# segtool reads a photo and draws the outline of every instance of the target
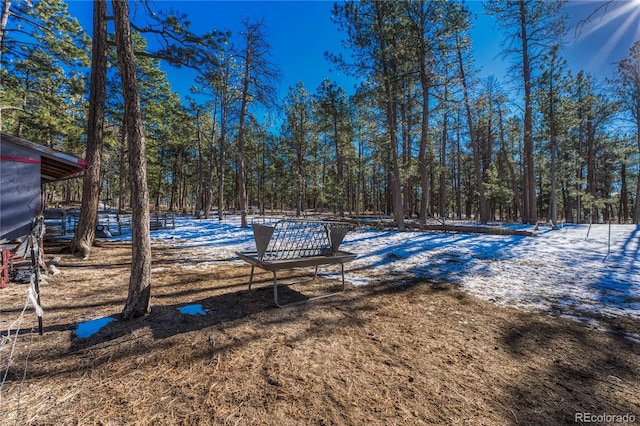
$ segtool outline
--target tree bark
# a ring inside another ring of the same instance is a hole
[[[224,218],[224,185],[226,156],[226,142],[227,120],[227,115],[229,102],[228,98],[229,74],[228,62],[225,62],[225,68],[223,71],[223,80],[220,91],[220,138],[219,145],[218,180],[218,218],[221,222]],[[215,115],[213,120],[215,124]]]
[[[448,115],[446,110],[443,115],[442,133],[441,140],[440,156],[439,187],[439,215],[441,220],[445,220],[447,216],[447,188],[446,184],[447,172],[446,165],[447,143],[448,138],[447,134],[448,130]],[[447,87],[445,82],[445,99],[447,99]]]
[[[248,101],[249,76],[250,66],[247,58],[245,66],[245,72],[242,97],[240,111],[238,139],[238,185],[241,220],[241,227],[244,228],[248,227],[247,216],[247,198],[245,168],[244,137],[245,135],[245,120]]]
[[[245,135],[245,124],[247,109],[249,101],[249,94],[251,71],[251,62],[253,58],[253,39],[254,35],[247,25],[246,45],[244,63],[244,70],[242,86],[242,91],[240,105],[238,139],[238,181],[239,203],[241,218],[241,227],[244,228],[248,227],[247,216],[247,193],[246,186],[244,141]]]
[[[71,252],[85,258],[89,257],[94,240],[98,214],[101,180],[100,174],[105,108],[107,60],[106,50],[107,42],[107,28],[106,17],[107,11],[106,0],[96,0],[93,4],[93,30],[89,109],[85,160],[86,168],[83,179],[83,191],[80,216],[71,245]]]
[[[340,218],[344,218],[345,214],[345,193],[344,170],[344,161],[340,141],[339,122],[340,118],[338,112],[337,100],[336,99],[335,113],[333,117],[333,137],[335,146],[336,158],[336,162],[337,182],[340,189],[338,205],[338,210]]]
[[[430,192],[430,184],[427,164],[428,158],[429,142],[430,100],[429,92],[431,83],[426,66],[426,57],[424,41],[421,37],[420,62],[420,77],[422,97],[422,118],[420,138],[418,160],[420,179],[421,194],[419,216],[421,222],[426,223],[428,215]]]
[[[587,186],[586,191],[591,197],[590,201],[589,212],[592,223],[599,223],[599,212],[596,205],[597,188],[596,175],[596,165],[595,160],[596,156],[595,125],[593,122],[593,113],[589,110],[586,126],[587,158]]]
[[[536,183],[534,165],[533,138],[533,119],[531,93],[531,60],[529,56],[527,26],[526,5],[524,0],[520,0],[519,4],[520,8],[520,24],[522,47],[523,78],[525,103],[524,124],[524,186],[523,190],[524,194],[524,200],[523,223],[536,224],[537,218]]]
[[[391,55],[383,55],[380,60],[381,70],[381,75],[383,82],[386,109],[386,118],[389,141],[389,146],[391,157],[389,175],[389,183],[391,191],[391,202],[393,213],[397,226],[400,231],[404,231],[405,228],[399,165],[398,143],[397,136],[398,131],[397,118],[397,85],[391,81],[398,72],[392,58],[387,57]],[[381,3],[374,3],[375,6],[377,34],[381,51],[393,50],[385,38],[386,36],[384,29],[384,19]]]
[[[224,190],[225,168],[226,158],[225,160],[226,148],[226,116],[224,112],[226,109],[226,107],[222,107],[224,108],[221,113],[221,132],[219,145],[220,149],[218,177],[218,218],[221,222],[224,218]]]
[[[118,213],[120,214],[124,213],[126,202],[125,204],[126,192],[126,184],[128,172],[127,167],[128,159],[127,144],[127,140],[126,133],[124,129],[124,122],[121,131],[120,139],[120,144],[119,171],[119,190]]]
[[[489,217],[484,189],[483,174],[482,172],[478,140],[473,123],[472,114],[466,79],[459,38],[456,43],[457,49],[458,61],[460,78],[463,92],[467,122],[473,155],[474,168],[479,199],[480,223],[487,224]]]
[[[620,177],[621,181],[620,198],[619,219],[619,223],[626,223],[629,216],[628,203],[628,195],[627,174],[625,161],[626,159],[626,155],[620,165]]]
[[[498,108],[499,120],[499,130],[501,147],[500,148],[500,155],[502,156],[503,160],[507,166],[511,183],[513,211],[512,217],[515,221],[518,216],[518,212],[522,212],[522,208],[520,201],[518,186],[518,181],[512,157],[507,149],[506,138],[504,132],[504,124],[502,108]]]
[[[552,132],[550,143],[551,145],[551,161],[550,168],[551,166],[550,177],[551,183],[550,198],[549,202],[550,204],[550,218],[553,228],[553,229],[557,229],[558,218],[557,209],[557,141],[555,133],[556,132]]]
[[[550,215],[550,220],[554,229],[557,229],[557,193],[556,189],[557,183],[557,138],[555,104],[555,67],[557,51],[557,45],[552,49],[553,55],[550,63],[549,82],[549,110],[550,132],[550,168],[550,184],[551,184],[549,205]]]
[[[145,315],[149,306],[151,283],[151,252],[149,204],[149,196],[147,184],[145,140],[139,91],[136,72],[135,56],[133,50],[129,17],[128,1],[112,0],[116,27],[116,44],[124,98],[125,124],[127,135],[129,155],[132,198],[132,262],[128,296],[125,306],[121,314],[122,319],[127,320]]]
[[[0,50],[3,46],[3,43],[6,30],[5,30],[8,20],[10,14],[11,0],[5,0],[3,4],[2,11],[0,18]]]

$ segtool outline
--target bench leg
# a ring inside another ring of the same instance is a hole
[[[308,302],[314,300],[320,299],[336,295],[341,293],[345,291],[346,287],[345,282],[344,267],[344,263],[340,263],[341,269],[342,286],[340,290],[336,292],[325,294],[318,296],[308,298],[303,300],[291,302],[283,305],[279,303],[278,296],[278,289],[276,273],[277,272],[273,271],[274,281],[274,301],[277,307],[281,308]],[[316,265],[314,276],[314,280],[317,273],[318,267]]]
[[[254,272],[254,268],[256,267],[252,265],[251,270],[249,284],[249,290],[251,290],[252,283]]]
[[[281,305],[278,300],[278,293],[277,278],[276,273],[277,272],[273,271],[273,276],[274,282],[273,280],[274,290],[274,301],[277,307],[281,308],[289,305]]]

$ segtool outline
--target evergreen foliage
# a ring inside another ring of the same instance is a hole
[[[472,218],[485,222],[507,220],[564,222],[635,221],[640,217],[640,176],[638,43],[619,65],[617,77],[603,83],[586,72],[569,73],[557,37],[563,32],[563,2],[487,2],[487,9],[499,19],[505,35],[504,55],[514,62],[509,82],[495,79],[476,80],[469,34],[474,19],[463,3],[444,1],[387,2],[362,0],[337,4],[332,12],[352,56],[327,55],[337,68],[359,78],[361,83],[352,95],[327,78],[318,88],[290,87],[281,100],[275,98],[279,69],[269,62],[268,36],[261,22],[245,21],[243,35],[217,29],[201,35],[192,34],[187,17],[175,11],[150,9],[163,4],[140,3],[136,13],[146,16],[146,24],[134,23],[132,33],[145,136],[150,207],[222,219],[227,212],[308,214],[315,211],[339,217],[353,215],[390,215],[402,229],[405,220]],[[61,1],[13,1],[2,31],[1,129],[81,156],[85,150],[88,104],[89,38]],[[104,140],[101,168],[101,201],[120,210],[130,210],[131,199],[121,77],[116,68],[113,30],[110,26]],[[189,97],[181,100],[161,67],[162,61],[198,71]],[[64,201],[82,196],[77,186]],[[517,90],[506,89],[517,80]]]

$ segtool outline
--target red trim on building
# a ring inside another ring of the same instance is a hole
[[[0,156],[0,160],[4,160],[18,162],[27,163],[31,163],[40,164],[42,160],[37,159],[21,158],[18,157]]]

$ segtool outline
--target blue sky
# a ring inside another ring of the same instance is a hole
[[[331,70],[332,66],[324,57],[325,50],[335,53],[342,52],[341,42],[343,35],[330,18],[334,1],[226,1],[203,0],[199,1],[155,1],[156,7],[164,9],[172,8],[188,15],[194,31],[203,32],[213,29],[239,31],[242,17],[264,19],[273,54],[272,61],[282,69],[283,77],[280,93],[283,97],[289,88],[301,80],[309,92],[314,92],[324,78],[335,80],[351,93],[356,80]],[[616,70],[614,63],[625,57],[634,41],[640,40],[640,0],[619,0],[610,4],[606,11],[596,14],[577,37],[575,26],[579,21],[588,17],[604,1],[570,1],[567,5],[570,29],[565,41],[567,46],[564,55],[571,69],[576,72],[582,69],[595,75],[602,81]],[[475,54],[476,68],[480,69],[480,78],[493,74],[501,81],[509,65],[508,59],[503,61],[499,56],[503,34],[491,16],[483,15],[482,1],[466,1],[467,5],[477,16],[476,25],[472,32]],[[194,73],[164,66],[174,90],[184,95],[193,82]],[[86,0],[70,0],[69,7],[71,14],[79,19],[87,31],[91,33],[91,2]]]
[[[272,47],[272,62],[281,68],[283,75],[280,91],[285,94],[288,88],[303,80],[308,92],[314,92],[325,77],[337,81],[347,90],[352,89],[356,81],[336,71],[330,72],[331,65],[324,57],[324,51],[339,52],[341,35],[331,20],[332,1],[156,1],[155,5],[160,8],[172,8],[188,15],[195,33],[213,30],[231,30],[234,35],[240,31],[242,18],[247,17],[265,20],[269,43]],[[169,66],[163,66],[174,89],[184,95],[193,82],[194,73],[182,69],[178,70]],[[87,31],[91,34],[91,2],[83,0],[69,1],[70,13],[79,19]]]

